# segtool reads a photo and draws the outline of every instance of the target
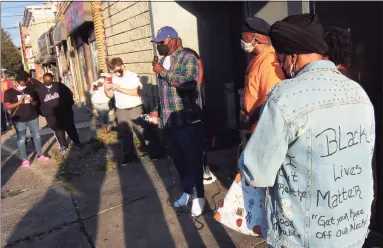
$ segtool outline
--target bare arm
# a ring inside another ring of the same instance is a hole
[[[6,110],[10,110],[18,107],[23,101],[23,99],[21,99],[21,100],[15,103],[13,103],[5,102],[4,105]]]
[[[141,91],[140,87],[138,87],[135,89],[126,89],[119,87],[115,89],[117,90],[116,91],[120,92],[127,95],[134,96],[140,96]]]
[[[108,98],[112,98],[114,97],[113,86],[113,85],[105,83],[104,84],[104,91],[106,95]]]

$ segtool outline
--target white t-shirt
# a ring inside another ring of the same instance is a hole
[[[124,75],[122,77],[114,76],[113,75],[112,82],[114,84],[118,84],[121,88],[126,89],[135,89],[138,87],[142,88],[142,85],[139,78],[136,73],[131,72],[127,71],[124,71]],[[127,109],[136,107],[143,104],[140,96],[133,96],[129,95],[116,91],[114,92],[115,98],[115,103],[117,108],[122,109]]]
[[[171,66],[171,58],[170,56],[166,56],[164,59],[163,63],[163,67],[167,70],[169,70]]]
[[[95,85],[97,86],[100,81],[99,80],[93,83],[91,88],[90,91],[89,91],[92,96],[91,98],[91,102],[94,104],[103,104],[108,103],[110,99],[107,97],[104,91],[104,86],[98,87],[99,88],[95,91],[93,90],[93,86]]]

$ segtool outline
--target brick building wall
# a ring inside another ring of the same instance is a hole
[[[142,94],[145,106],[148,110],[153,108],[155,99],[157,95],[156,76],[152,71],[152,67],[151,63],[154,55],[153,46],[151,42],[152,37],[151,22],[149,11],[149,3],[138,1],[134,2],[116,1],[115,2],[103,1],[101,6],[105,31],[106,47],[108,60],[114,57],[120,57],[123,61],[127,69],[137,73],[140,77],[144,87]]]

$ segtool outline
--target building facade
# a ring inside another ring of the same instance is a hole
[[[237,130],[237,115],[239,108],[239,97],[237,91],[244,87],[244,74],[249,57],[240,48],[240,34],[244,19],[249,16],[259,16],[272,23],[290,14],[308,12],[308,4],[300,2],[190,2],[177,1],[160,2],[154,1],[148,2],[102,1],[102,14],[105,30],[105,41],[108,59],[115,57],[121,57],[127,69],[138,73],[144,86],[143,96],[146,108],[149,112],[154,106],[157,99],[156,77],[153,73],[151,63],[157,52],[151,41],[159,29],[164,26],[171,26],[175,28],[183,40],[184,47],[192,48],[201,56],[205,70],[206,94],[206,104],[208,131],[211,136],[225,134],[227,130]]]
[[[41,5],[43,6],[28,6],[25,8],[23,22],[22,24],[24,28],[28,30],[29,34],[28,38],[29,40],[27,43],[25,40],[25,44],[30,43],[30,46],[26,46],[25,50],[28,58],[27,66],[24,66],[24,69],[29,70],[37,79],[41,79],[43,73],[42,66],[39,60],[40,55],[39,40],[41,36],[45,33],[54,25],[55,15],[55,5],[49,6]]]

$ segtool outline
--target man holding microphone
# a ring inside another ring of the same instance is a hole
[[[174,203],[174,207],[184,207],[192,200],[192,207],[191,212],[192,216],[198,216],[202,214],[206,203],[204,196],[203,173],[202,157],[204,141],[204,132],[200,109],[196,102],[196,90],[199,72],[197,58],[190,52],[184,50],[177,41],[179,37],[177,32],[171,27],[165,26],[158,31],[157,36],[151,41],[156,44],[159,55],[164,57],[158,62],[153,60],[153,71],[158,75],[159,81],[159,89],[160,103],[157,109],[150,113],[150,117],[155,119],[160,117],[166,139],[169,147],[169,151],[179,175],[184,194]]]

